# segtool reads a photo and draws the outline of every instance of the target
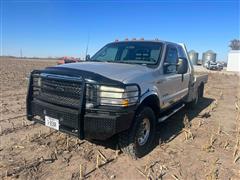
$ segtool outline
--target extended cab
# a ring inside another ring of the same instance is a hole
[[[207,75],[196,76],[185,46],[182,44],[167,42],[158,40],[154,41],[132,40],[134,41],[120,41],[107,44],[86,62],[67,64],[51,67],[41,70],[35,70],[31,72],[27,97],[27,116],[30,121],[34,121],[75,136],[81,139],[89,139],[104,140],[116,135],[118,136],[120,148],[129,154],[133,157],[141,157],[147,153],[152,145],[156,129],[156,124],[165,120],[179,110],[186,104],[197,104],[199,98],[203,97],[204,85],[208,79]]]

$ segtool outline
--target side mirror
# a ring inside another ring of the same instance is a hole
[[[85,60],[88,61],[90,60],[90,55],[88,55],[90,54],[86,55]]]
[[[188,69],[188,62],[186,58],[179,58],[177,66],[177,73],[179,74],[183,74],[187,73]]]

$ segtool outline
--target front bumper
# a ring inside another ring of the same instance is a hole
[[[103,140],[108,138],[120,132],[128,129],[131,125],[134,117],[135,111],[130,109],[126,110],[125,108],[125,110],[121,110],[115,111],[117,110],[106,112],[108,113],[101,113],[101,109],[99,113],[86,113],[84,117],[84,130],[85,138]]]
[[[45,116],[50,116],[50,117],[58,119],[60,124],[59,129],[61,131],[73,135],[82,139],[90,139],[103,140],[107,139],[116,134],[129,128],[130,128],[132,121],[134,117],[134,107],[122,110],[120,109],[116,110],[116,109],[109,110],[103,109],[96,109],[90,111],[86,110],[85,115],[81,117],[77,110],[72,109],[58,106],[48,103],[37,100],[33,100],[31,104],[32,110],[32,114],[28,114],[28,120],[37,122],[45,125]]]

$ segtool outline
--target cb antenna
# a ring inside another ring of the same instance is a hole
[[[88,49],[90,36],[88,31],[87,42],[87,43],[85,55],[85,61],[87,56],[88,54]]]

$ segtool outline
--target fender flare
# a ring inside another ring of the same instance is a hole
[[[151,107],[154,112],[157,118],[158,115],[159,117],[160,109],[160,102],[159,97],[157,92],[153,90],[149,90],[148,88],[148,90],[144,92],[141,96],[141,98],[137,107],[136,113],[140,107],[141,108],[144,105],[146,105],[150,107]]]

